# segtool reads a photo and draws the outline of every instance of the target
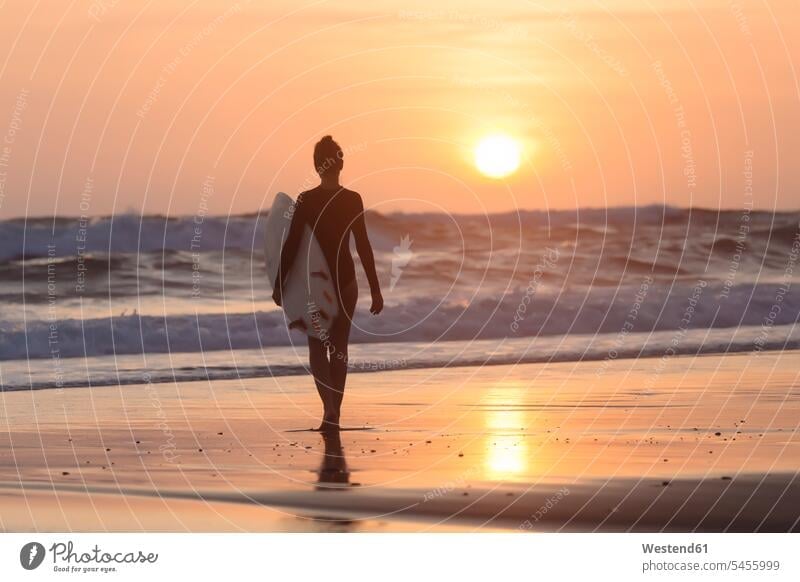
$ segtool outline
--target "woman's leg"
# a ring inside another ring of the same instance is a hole
[[[334,408],[335,387],[330,376],[330,368],[327,345],[319,339],[309,336],[308,340],[310,368],[321,400],[323,405],[323,426],[330,417]]]
[[[332,420],[338,425],[348,369],[348,354],[349,338],[352,320],[358,297],[358,284],[354,281],[341,292],[340,305],[342,313],[340,313],[331,329],[330,378],[333,386],[332,401]]]

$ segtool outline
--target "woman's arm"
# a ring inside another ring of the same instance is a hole
[[[281,260],[277,276],[273,286],[273,299],[278,306],[282,306],[282,296],[283,286],[296,257],[302,237],[303,229],[305,225],[305,221],[302,217],[302,193],[296,201],[289,230],[281,251]]]
[[[352,230],[355,237],[356,245],[356,249],[366,273],[370,288],[372,299],[371,313],[376,314],[380,313],[383,308],[383,301],[378,278],[376,271],[373,251],[368,236],[365,222],[363,204],[359,195],[357,200],[358,210],[354,225]]]

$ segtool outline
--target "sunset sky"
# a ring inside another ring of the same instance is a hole
[[[343,183],[361,192],[368,206],[379,211],[474,212],[664,203],[681,206],[799,208],[800,90],[794,64],[800,55],[800,20],[794,0],[748,1],[539,1],[381,2],[280,0],[228,2],[11,0],[0,8],[0,217],[121,213],[218,214],[252,212],[269,205],[275,191],[297,192],[315,184],[311,153],[314,142],[329,132],[346,150]],[[523,146],[519,171],[500,181],[479,174],[472,155],[479,138],[497,132],[511,136]],[[752,193],[743,172],[752,164]]]

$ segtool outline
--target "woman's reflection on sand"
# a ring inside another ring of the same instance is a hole
[[[318,479],[315,489],[319,491],[340,491],[350,488],[350,472],[347,467],[344,451],[341,442],[340,432],[337,430],[321,431],[325,448],[322,461],[318,471]],[[323,525],[320,531],[332,531],[341,532],[354,531],[358,521],[348,517],[331,514],[324,516],[312,516],[313,520]]]
[[[341,436],[339,430],[321,431],[325,448],[323,458],[318,473],[317,490],[324,490],[339,489],[349,487],[350,471],[348,470],[345,456],[341,441]]]

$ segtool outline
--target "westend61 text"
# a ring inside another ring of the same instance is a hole
[[[680,554],[687,553],[691,554],[700,553],[708,554],[708,545],[706,544],[694,543],[696,544],[680,545],[666,544],[662,545],[652,544],[642,544],[643,553],[665,553]]]

